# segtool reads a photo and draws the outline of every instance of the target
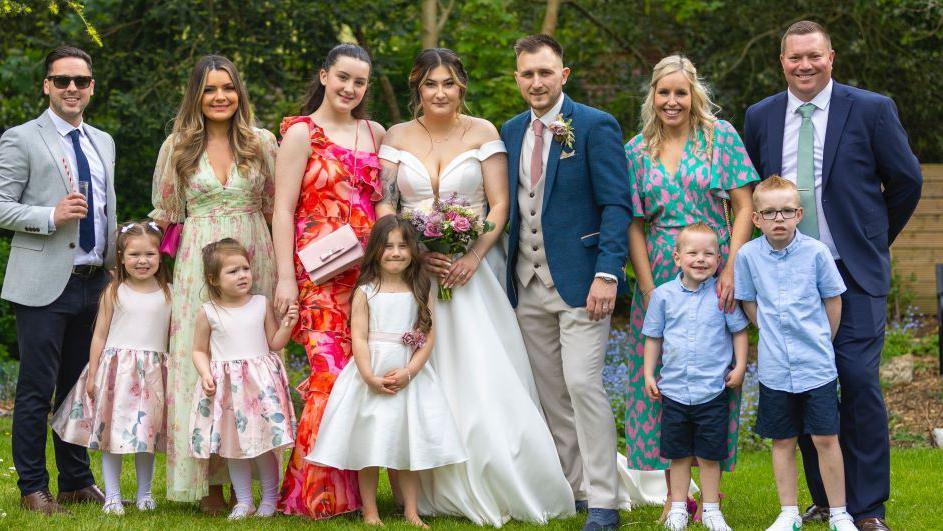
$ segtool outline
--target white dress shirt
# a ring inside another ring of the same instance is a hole
[[[840,258],[829,229],[825,214],[822,207],[822,183],[824,146],[828,120],[828,110],[834,81],[830,80],[826,87],[821,91],[810,101],[815,107],[811,116],[813,128],[813,143],[814,187],[817,217],[819,232],[819,240],[827,246],[835,260]],[[784,129],[782,152],[782,177],[794,183],[797,183],[797,164],[799,131],[802,121],[802,116],[797,111],[798,107],[805,103],[787,89],[787,102]]]
[[[60,135],[60,143],[75,190],[78,191],[78,182],[79,178],[75,152],[71,138],[68,133],[75,129],[79,129],[79,140],[82,150],[88,161],[91,178],[91,192],[93,196],[95,208],[93,213],[95,225],[95,247],[87,254],[76,241],[74,265],[102,265],[106,242],[105,235],[107,224],[106,208],[107,198],[105,169],[97,150],[91,142],[83,122],[76,127],[67,122],[50,109],[46,110]],[[49,224],[50,232],[55,230],[54,210],[50,213]]]
[[[531,109],[531,118],[526,129],[521,151],[519,185],[530,187],[532,182],[530,172],[532,154],[536,138],[533,127],[533,122],[539,119],[544,125],[542,134],[543,138],[543,148],[542,152],[544,173],[537,182],[545,178],[548,165],[549,154],[553,141],[553,135],[549,126],[561,113],[565,95],[561,92],[557,101],[551,109],[540,117]],[[594,277],[618,280],[615,276],[600,271]]]

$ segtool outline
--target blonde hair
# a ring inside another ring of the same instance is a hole
[[[712,128],[717,119],[713,111],[720,108],[710,100],[710,90],[698,75],[695,67],[689,59],[681,55],[675,54],[662,59],[654,67],[649,89],[641,108],[641,129],[646,148],[650,155],[655,158],[659,156],[665,136],[663,124],[657,115],[654,101],[657,84],[662,78],[677,72],[683,72],[690,85],[691,98],[690,121],[691,130],[697,137],[697,145],[706,150],[707,146],[703,140],[707,138],[707,131]]]
[[[764,193],[776,190],[790,190],[794,195],[797,203],[801,203],[801,201],[797,187],[794,183],[777,175],[773,175],[757,183],[753,191],[752,196],[753,205],[756,205],[762,193]]]
[[[221,299],[221,292],[218,285],[218,281],[223,264],[223,258],[227,256],[239,255],[244,257],[251,264],[251,260],[247,250],[238,240],[231,238],[224,238],[218,241],[208,244],[202,248],[202,256],[204,280],[209,293],[210,300],[215,303]]]
[[[246,172],[251,164],[257,164],[263,173],[268,171],[265,164],[262,164],[262,148],[253,128],[255,121],[250,103],[248,91],[235,66],[229,59],[216,55],[207,55],[198,60],[190,75],[183,99],[177,112],[173,125],[174,147],[172,156],[177,196],[176,200],[183,205],[182,195],[187,188],[189,178],[197,171],[200,158],[206,149],[207,139],[205,128],[205,117],[202,110],[203,93],[209,73],[213,71],[225,71],[230,77],[238,98],[238,105],[235,113],[230,120],[229,135],[229,142],[236,164],[241,172]]]
[[[708,234],[713,236],[717,245],[718,252],[720,248],[719,240],[716,231],[704,222],[697,222],[685,226],[677,235],[675,241],[675,251],[680,252],[684,237],[690,234]]]

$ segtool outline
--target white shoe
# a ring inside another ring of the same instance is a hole
[[[120,497],[106,499],[102,509],[104,514],[117,515],[124,515],[125,513],[122,501]]]
[[[802,527],[802,520],[800,514],[790,514],[781,512],[774,522],[766,531],[799,531]]]
[[[851,515],[846,512],[829,518],[829,527],[830,531],[856,531],[857,529],[851,516]]]
[[[250,504],[237,503],[233,508],[231,512],[228,517],[228,520],[239,520],[244,519],[252,515],[255,511],[255,507]]]
[[[255,514],[256,517],[273,517],[276,513],[276,506],[275,502],[265,502],[263,501],[260,505],[258,509]]]
[[[702,525],[711,531],[732,531],[732,529],[726,522],[721,511],[711,511],[710,513],[706,512],[702,512]]]
[[[140,511],[152,511],[156,509],[157,505],[154,499],[150,495],[145,497],[139,498],[136,502],[137,509]]]
[[[677,511],[672,510],[668,514],[664,522],[664,528],[673,531],[682,531],[687,528],[688,520],[688,514],[685,510]]]

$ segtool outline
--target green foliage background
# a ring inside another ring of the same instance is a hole
[[[388,78],[400,115],[408,118],[406,78],[414,55],[420,51],[420,1],[293,0],[96,0],[73,2],[0,0],[0,131],[34,118],[48,105],[41,92],[42,59],[51,47],[61,43],[77,44],[93,54],[96,92],[85,118],[113,135],[118,146],[117,187],[120,218],[138,218],[149,212],[150,182],[157,151],[168,130],[190,69],[200,55],[218,52],[233,59],[246,79],[260,125],[275,131],[282,117],[297,112],[298,103],[328,49],[341,40],[358,40],[375,58],[374,75]],[[562,3],[556,35],[564,45],[572,76],[566,88],[572,97],[611,112],[621,122],[626,140],[637,132],[638,110],[647,87],[651,66],[663,56],[680,50],[692,59],[714,89],[721,116],[740,127],[746,106],[784,88],[778,57],[780,35],[789,24],[806,17],[821,21],[830,29],[836,54],[835,79],[894,97],[915,151],[922,162],[943,161],[943,92],[935,89],[943,84],[943,3],[926,0],[816,1],[566,0]],[[512,75],[514,63],[511,46],[517,37],[540,30],[546,4],[539,0],[455,0],[440,36],[441,45],[455,49],[463,58],[470,78],[468,101],[471,112],[499,124],[523,109]],[[0,356],[16,341],[7,306],[0,307]],[[388,126],[392,115],[375,83],[370,97],[374,118]],[[5,266],[7,248],[0,242],[0,271]]]

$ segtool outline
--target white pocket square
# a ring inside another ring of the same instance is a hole
[[[571,151],[565,151],[561,152],[560,160],[561,160],[575,156],[576,154],[575,150]]]

